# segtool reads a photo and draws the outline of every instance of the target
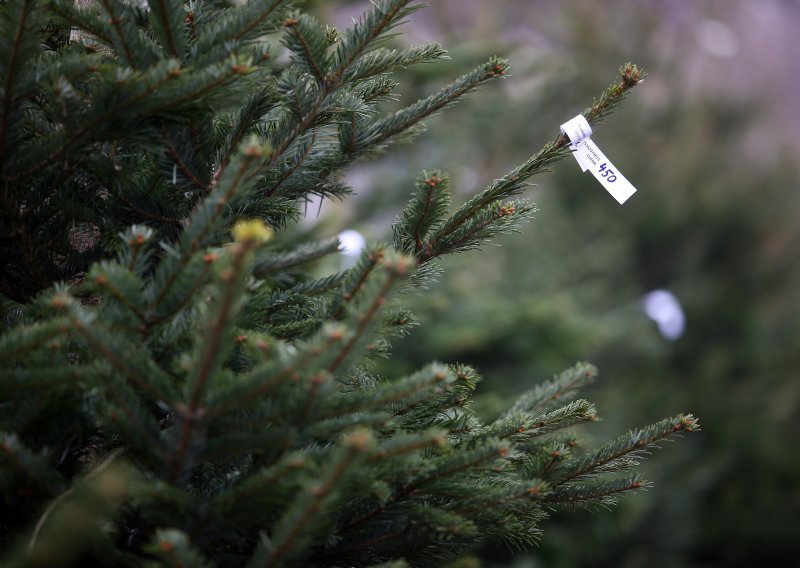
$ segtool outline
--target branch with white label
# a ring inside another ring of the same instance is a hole
[[[620,80],[611,85],[594,105],[584,110],[584,112],[561,126],[561,134],[555,144],[560,149],[570,142],[569,147],[584,172],[588,169],[612,196],[622,205],[637,189],[619,172],[590,138],[592,131],[591,125],[596,124],[604,117],[611,113],[631,88],[642,81],[647,74],[631,63],[626,63],[620,70]]]
[[[522,193],[527,186],[527,180],[534,175],[546,171],[549,165],[570,155],[571,138],[562,132],[556,138],[544,145],[542,149],[519,166],[494,182],[466,202],[435,230],[432,234],[416,247],[418,261],[421,265],[447,253],[472,247],[457,246],[460,236],[476,234],[485,229],[480,223],[486,224],[494,207],[501,213],[495,217],[510,226],[515,216],[530,213],[531,207],[521,207],[515,202],[511,208],[504,205],[503,201]],[[590,126],[598,123],[616,107],[630,90],[644,78],[645,74],[632,64],[628,63],[619,69],[620,77],[608,87],[597,101],[580,115],[586,124],[587,133],[591,133]],[[623,178],[595,146],[593,150],[592,160],[603,160],[597,163],[600,177],[610,178],[621,187]],[[618,194],[625,195],[624,187]]]

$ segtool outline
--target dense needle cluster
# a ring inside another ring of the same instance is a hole
[[[342,199],[350,190],[338,177],[343,168],[418,133],[424,120],[485,83],[507,74],[508,63],[495,57],[428,97],[387,115],[380,105],[396,91],[391,71],[445,56],[438,43],[396,50],[384,40],[417,7],[409,0],[379,0],[348,30],[333,30],[281,0],[220,1],[10,0],[0,7],[0,301],[3,329],[0,339],[0,542],[12,565],[199,566],[347,566],[439,562],[486,538],[527,546],[539,536],[539,523],[553,507],[613,503],[619,495],[645,486],[634,470],[644,451],[677,433],[698,428],[692,415],[677,415],[585,452],[565,427],[597,419],[594,405],[574,395],[596,375],[593,366],[581,363],[532,390],[492,423],[481,423],[468,401],[480,377],[468,366],[433,363],[406,377],[378,376],[371,361],[389,354],[390,338],[408,334],[417,320],[396,302],[399,290],[418,294],[440,271],[435,260],[518,228],[535,208],[519,198],[527,179],[568,154],[566,139],[558,135],[522,165],[452,209],[449,177],[441,172],[423,172],[408,205],[395,221],[393,243],[369,247],[355,267],[316,280],[307,276],[310,263],[339,250],[337,241],[292,242],[284,233],[312,197]],[[595,124],[639,81],[640,71],[628,64],[619,78],[584,114]],[[269,44],[278,36],[292,58],[276,65]]]

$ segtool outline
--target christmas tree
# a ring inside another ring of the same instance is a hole
[[[536,209],[519,197],[529,178],[570,154],[568,137],[558,133],[528,160],[458,206],[451,205],[450,178],[441,171],[422,172],[408,204],[392,225],[392,244],[369,246],[355,266],[319,277],[312,272],[315,261],[339,251],[337,239],[310,240],[291,229],[311,198],[344,199],[350,191],[338,175],[354,161],[371,157],[420,132],[423,121],[482,85],[508,74],[508,63],[496,57],[411,105],[387,113],[384,103],[396,95],[392,71],[446,56],[438,43],[393,50],[385,40],[418,7],[409,0],[380,0],[347,30],[329,28],[281,0],[253,0],[248,3],[99,0],[77,7],[71,0],[9,0],[0,8],[2,233],[0,291],[4,328],[0,344],[2,504],[2,544],[12,565],[233,566],[421,564],[450,560],[484,538],[524,547],[539,538],[541,522],[552,508],[607,505],[648,485],[635,471],[640,457],[663,440],[698,427],[692,415],[677,415],[587,450],[567,427],[598,419],[593,405],[575,395],[597,375],[591,364],[579,363],[520,397],[497,421],[482,423],[469,405],[480,376],[469,366],[432,363],[407,376],[379,375],[374,361],[390,355],[390,339],[410,333],[416,318],[400,304],[403,295],[424,293],[442,273],[436,260],[518,229]],[[597,125],[644,76],[635,65],[625,64],[618,77],[582,114],[591,125]],[[272,57],[278,36],[290,58]]]

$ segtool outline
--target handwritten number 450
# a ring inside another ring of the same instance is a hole
[[[599,166],[599,170],[602,174],[603,177],[607,178],[607,182],[612,182],[616,181],[617,177],[611,168],[607,168],[607,164],[603,162],[603,164]]]

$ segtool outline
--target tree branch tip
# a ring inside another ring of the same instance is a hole
[[[366,451],[373,441],[373,437],[370,431],[365,429],[360,429],[345,436],[343,440],[344,446],[359,453]]]
[[[619,68],[620,77],[624,86],[629,88],[643,81],[647,75],[645,71],[639,68],[637,65],[627,61],[624,65]]]
[[[700,428],[699,420],[691,414],[686,414],[678,417],[677,421],[673,423],[673,431],[685,431],[689,432],[698,431],[702,428]]]

